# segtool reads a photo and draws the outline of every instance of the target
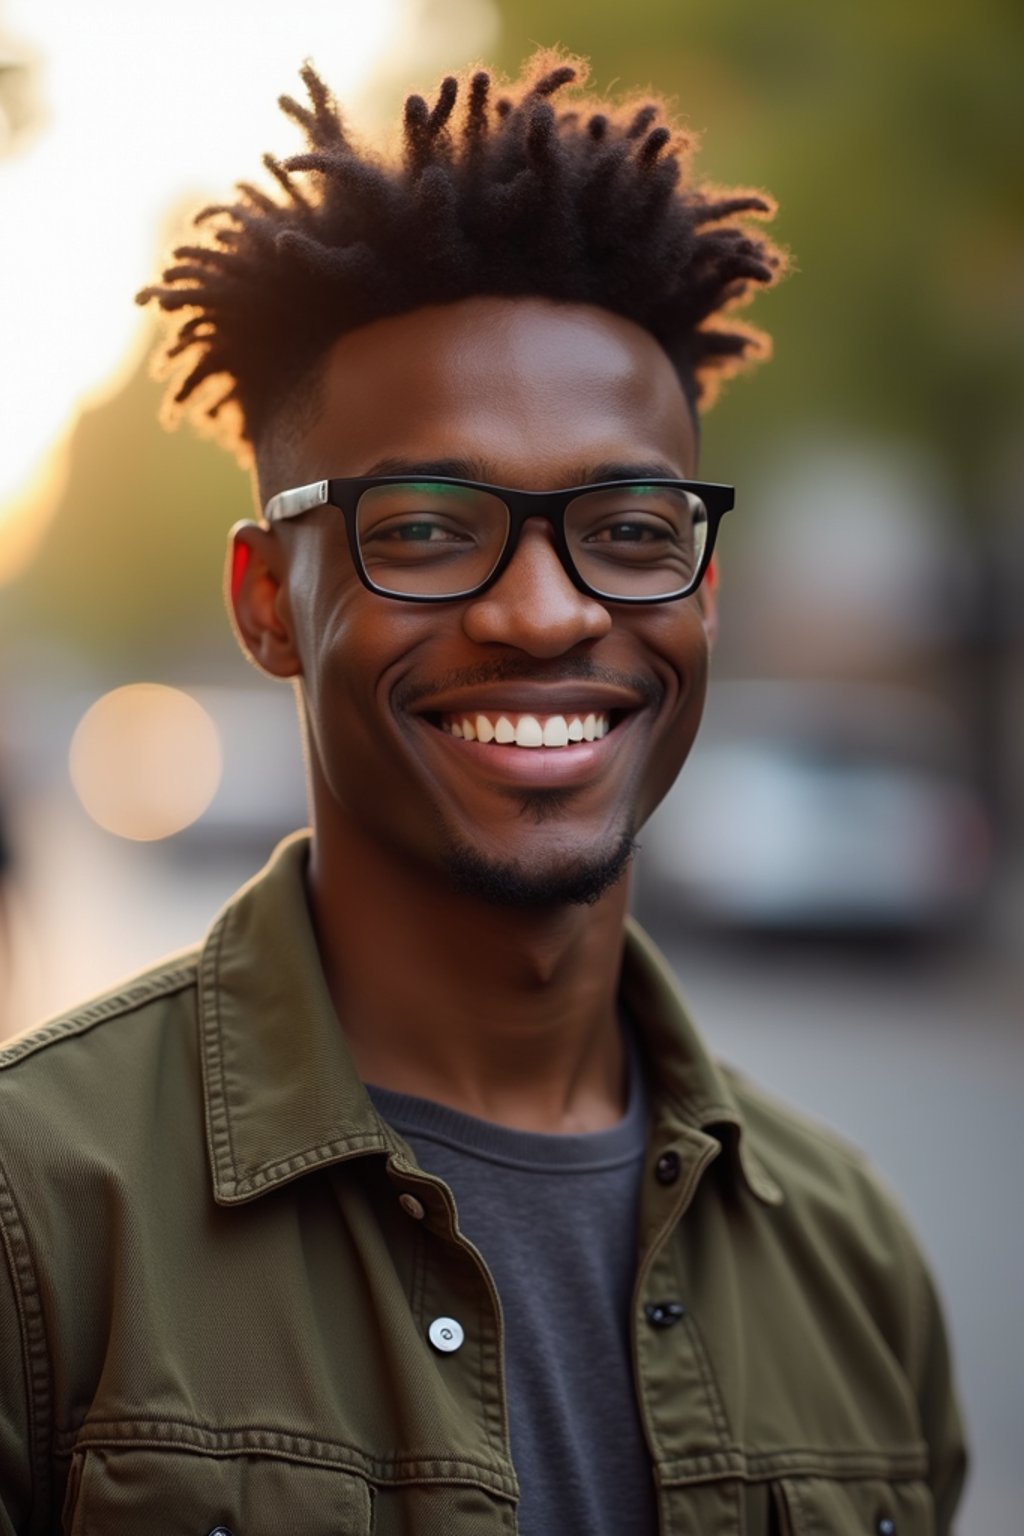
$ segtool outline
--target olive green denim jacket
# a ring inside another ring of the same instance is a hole
[[[453,1197],[376,1114],[354,1069],[325,986],[304,894],[305,838],[295,838],[223,912],[203,944],[0,1052],[0,1533],[199,1536],[226,1528],[236,1536],[512,1536],[518,1484],[508,1449],[500,1304],[484,1261],[460,1233]],[[666,1536],[929,1536],[948,1531],[962,1476],[963,1449],[940,1314],[922,1260],[901,1218],[856,1154],[756,1093],[709,1060],[659,955],[635,928],[629,932],[620,993],[650,1066],[651,1122],[639,1224],[631,1327],[636,1388]],[[462,1348],[441,1354],[429,1342],[430,1323],[446,1316],[464,1327]]]

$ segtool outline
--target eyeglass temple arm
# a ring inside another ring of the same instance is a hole
[[[268,523],[298,516],[328,501],[329,485],[328,480],[322,480],[278,493],[269,500],[264,509],[264,518]]]

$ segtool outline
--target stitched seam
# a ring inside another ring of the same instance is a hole
[[[139,1008],[156,999],[187,989],[194,982],[196,962],[194,957],[177,963],[172,968],[160,971],[135,984],[111,994],[70,1015],[63,1016],[39,1027],[0,1051],[0,1071],[5,1070],[61,1040],[83,1034],[99,1024]]]
[[[481,1286],[486,1294],[480,1297],[477,1310],[477,1336],[480,1341],[480,1360],[483,1367],[478,1383],[482,1419],[488,1444],[499,1456],[504,1448],[503,1428],[501,1406],[498,1400],[497,1384],[499,1372],[499,1362],[497,1340],[491,1334],[492,1317],[488,1315],[490,1310],[487,1304],[486,1288],[481,1276]]]
[[[233,1138],[225,1065],[222,1047],[223,1036],[220,988],[217,984],[217,972],[228,921],[226,914],[213,931],[204,952],[201,977],[203,991],[202,1004],[203,1069],[207,1092],[210,1154],[221,1198],[238,1201],[290,1176],[296,1176],[323,1163],[326,1159],[354,1154],[363,1150],[386,1151],[387,1146],[378,1134],[366,1132],[322,1143],[243,1173],[240,1169]],[[229,1176],[221,1184],[222,1154],[225,1148],[230,1166]]]
[[[51,1374],[40,1292],[32,1261],[31,1250],[10,1185],[0,1164],[0,1234],[8,1259],[18,1309],[27,1392],[31,1461],[34,1481],[32,1502],[40,1521],[40,1528],[45,1528],[50,1498],[48,1443],[52,1427],[52,1395]],[[41,1492],[42,1497],[37,1505],[36,1492]]]
[[[693,1357],[716,1436],[722,1449],[727,1450],[736,1444],[717,1384],[717,1379],[708,1354],[702,1332],[692,1312],[687,1308],[683,1323],[688,1335]],[[677,1293],[685,1299],[687,1295],[682,1259],[681,1217],[665,1240],[669,1247],[669,1256],[676,1282]]]
[[[810,1536],[814,1536],[814,1532],[820,1530],[818,1523],[808,1512],[799,1483],[792,1483],[786,1487],[786,1497],[790,1507],[790,1516],[795,1529]]]
[[[691,1312],[687,1311],[684,1324],[689,1332],[694,1357],[717,1438],[724,1449],[732,1443],[731,1431],[710,1365],[701,1332]]]
[[[485,1438],[497,1461],[505,1462],[505,1427],[504,1408],[497,1385],[500,1358],[497,1343],[489,1337],[489,1289],[485,1275],[479,1271],[486,1268],[484,1260],[458,1229],[457,1215],[452,1194],[444,1187],[441,1191],[449,1222],[448,1240],[457,1246],[460,1241],[472,1251],[467,1255],[478,1271],[477,1278],[485,1293],[476,1306],[476,1337],[480,1340],[479,1353],[481,1368],[476,1383]],[[424,1261],[421,1273],[422,1285],[419,1295],[421,1326],[425,1319],[424,1303],[426,1293],[428,1260],[424,1247]],[[495,1289],[495,1299],[500,1306]]]
[[[265,1427],[217,1430],[177,1420],[121,1421],[87,1423],[78,1431],[65,1431],[56,1438],[61,1455],[93,1448],[184,1449],[214,1456],[265,1455],[312,1465],[327,1464],[373,1479],[394,1484],[423,1482],[468,1483],[511,1497],[517,1496],[512,1482],[501,1469],[470,1458],[443,1458],[407,1456],[375,1457],[343,1443],[303,1437]]]
[[[712,1481],[731,1475],[747,1482],[758,1482],[770,1477],[818,1477],[833,1481],[853,1481],[865,1478],[879,1478],[895,1481],[918,1482],[927,1476],[927,1454],[924,1446],[912,1445],[890,1451],[873,1452],[858,1448],[823,1451],[819,1448],[795,1448],[773,1453],[745,1453],[738,1446],[719,1452],[663,1460],[657,1464],[657,1480],[661,1486]]]
[[[294,1176],[321,1165],[329,1159],[337,1159],[367,1151],[387,1154],[387,1143],[375,1132],[362,1132],[334,1140],[320,1143],[284,1159],[261,1165],[251,1173],[239,1174],[236,1169],[231,1182],[232,1198],[242,1199],[290,1176]]]
[[[420,1332],[424,1332],[427,1270],[428,1261],[426,1251],[427,1234],[417,1230],[414,1241],[413,1263],[411,1285],[410,1308],[418,1324]]]
[[[223,1153],[226,1147],[232,1188],[238,1189],[238,1175],[226,1106],[223,1057],[221,1048],[219,991],[215,983],[223,935],[227,920],[226,915],[215,927],[203,952],[201,978],[203,994],[201,1000],[201,1026],[203,1042],[203,1070],[207,1092],[209,1143],[211,1161],[216,1179],[220,1172]]]
[[[364,1132],[310,1146],[284,1158],[261,1164],[249,1171],[241,1171],[234,1144],[223,1050],[223,1030],[221,990],[218,984],[218,970],[230,915],[229,911],[215,926],[203,951],[201,973],[200,1026],[202,1037],[202,1068],[207,1100],[208,1147],[219,1199],[228,1203],[239,1203],[266,1188],[318,1166],[327,1160],[366,1151],[388,1151],[388,1145],[380,1134]],[[225,1152],[229,1168],[224,1167]]]

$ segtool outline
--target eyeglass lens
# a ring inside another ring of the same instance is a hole
[[[489,579],[503,555],[510,524],[509,508],[498,495],[472,488],[426,481],[376,486],[362,493],[355,516],[358,545],[368,577],[376,587],[397,595],[439,597],[470,593]],[[684,591],[692,582],[704,554],[709,522],[703,502],[693,493],[669,486],[631,482],[609,488],[584,492],[567,503],[564,526],[567,545],[577,570],[589,588],[609,598],[664,598]]]

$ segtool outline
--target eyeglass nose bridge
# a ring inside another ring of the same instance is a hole
[[[570,502],[579,492],[565,492],[505,494],[502,498],[509,514],[504,543],[494,568],[484,582],[469,595],[476,598],[494,587],[513,563],[521,545],[523,532],[529,522],[540,521],[550,530],[550,539],[545,541],[552,549],[563,571],[576,591],[592,599],[601,598],[584,580],[576,566],[565,530],[565,518]],[[536,496],[536,501],[526,501],[526,496]]]

